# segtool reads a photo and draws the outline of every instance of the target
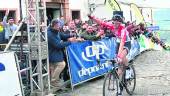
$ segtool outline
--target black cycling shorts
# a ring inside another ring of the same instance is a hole
[[[129,42],[125,42],[124,49],[126,49],[129,54],[131,47],[131,41],[127,41]],[[120,43],[117,42],[116,49],[116,53],[118,54]]]

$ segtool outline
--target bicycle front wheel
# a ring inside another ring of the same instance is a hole
[[[129,65],[128,67],[129,68],[125,70],[129,70],[130,74],[126,74],[126,71],[124,75],[124,80],[126,92],[130,95],[132,95],[135,89],[136,83],[136,75],[135,70],[133,65]],[[128,75],[130,76],[127,76]],[[126,79],[126,77],[127,77],[127,78]]]
[[[117,96],[118,88],[118,80],[115,75],[114,73],[110,72],[106,74],[105,77],[103,85],[103,96]]]

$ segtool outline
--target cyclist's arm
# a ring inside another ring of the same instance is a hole
[[[127,32],[126,31],[128,30],[125,29],[121,31],[121,39],[119,48],[118,53],[118,57],[121,58],[122,58],[121,53],[123,51],[125,42],[126,40],[126,36]]]
[[[90,20],[91,19],[101,26],[107,27],[109,30],[114,30],[114,25],[107,22],[105,22],[99,19],[94,16],[89,16]]]

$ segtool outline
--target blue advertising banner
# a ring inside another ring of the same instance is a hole
[[[139,40],[133,40],[135,39],[131,40],[131,48],[129,54],[128,53],[127,57],[129,61],[133,59],[134,59],[134,57],[138,55],[139,53],[140,55],[140,45],[138,41]]]
[[[115,58],[116,54],[116,40],[113,38],[107,39],[109,38],[106,38],[99,41],[89,41],[74,43],[67,47],[67,53],[69,65],[69,67],[71,78],[72,86],[74,86],[80,83],[91,79],[104,74],[105,73],[109,70],[110,70],[111,66],[107,63],[106,62],[107,59],[111,59]],[[142,52],[148,49],[152,49],[157,48],[154,46],[153,48],[148,46],[152,43],[143,35],[137,40],[132,39],[131,42],[131,48],[129,53],[127,56],[127,57],[129,61],[133,59],[134,59],[134,57],[138,55]],[[100,65],[99,63],[100,61]]]
[[[79,83],[93,78],[104,74],[105,73],[112,67],[106,63],[105,62],[106,59],[111,59],[115,57],[116,47],[116,43],[114,38],[110,38],[112,39],[103,39],[99,41],[88,41],[76,43],[74,43],[67,47],[67,57],[68,55],[69,68],[71,77],[71,81],[73,86],[78,84]],[[98,65],[98,60],[100,61],[100,65]]]

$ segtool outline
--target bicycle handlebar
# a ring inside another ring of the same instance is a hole
[[[100,59],[103,61],[111,61],[113,63],[117,63],[118,62],[116,58],[112,59]]]
[[[100,68],[101,66],[100,62],[102,61],[106,61],[107,62],[108,61],[112,63],[113,64],[118,63],[117,59],[116,58],[112,59],[97,59],[97,64]]]

